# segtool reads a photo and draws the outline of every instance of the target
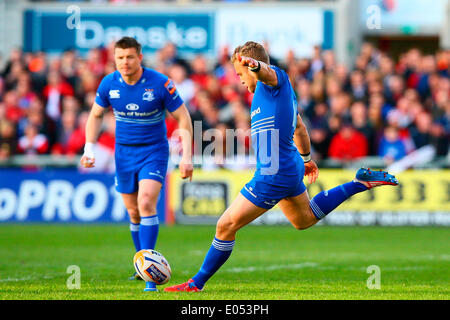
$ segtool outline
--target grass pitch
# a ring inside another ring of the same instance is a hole
[[[134,254],[128,225],[20,225],[0,225],[0,299],[151,299],[176,300],[180,299],[249,300],[356,299],[450,299],[450,228],[376,227],[342,227],[316,226],[302,232],[286,226],[247,226],[238,233],[234,250],[229,260],[207,284],[202,293],[165,293],[160,286],[160,293],[143,293],[143,281],[130,281],[126,279],[133,273],[132,258]],[[215,226],[161,226],[156,249],[164,254],[171,265],[173,273],[171,282],[163,287],[184,282],[197,272],[214,236]],[[67,267],[77,265],[81,271],[81,288],[69,290],[66,285],[67,279],[72,275],[67,273]],[[367,285],[368,279],[374,273],[368,273],[367,268],[373,264],[380,268],[380,289],[369,289]]]

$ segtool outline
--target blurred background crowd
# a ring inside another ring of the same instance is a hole
[[[337,62],[333,52],[314,47],[312,58],[298,58],[293,51],[287,52],[284,59],[271,59],[271,63],[286,70],[297,95],[299,112],[309,128],[313,157],[318,161],[329,159],[349,161],[368,156],[378,156],[391,163],[426,145],[434,145],[437,157],[448,155],[450,135],[450,50],[424,54],[417,48],[407,50],[394,58],[378,50],[371,43],[364,43],[351,69]],[[79,155],[83,152],[86,120],[95,98],[97,87],[102,78],[115,70],[112,45],[106,48],[93,49],[83,58],[75,50],[67,50],[57,57],[50,57],[41,52],[25,53],[18,49],[12,51],[0,73],[0,159],[6,159],[17,154]],[[151,61],[146,59],[145,65],[165,74],[172,79],[190,111],[193,121],[202,121],[202,130],[214,128],[223,132],[227,129],[240,129],[236,137],[237,147],[249,151],[251,147],[249,137],[250,115],[249,111],[252,96],[240,82],[229,59],[230,48],[224,48],[213,62],[200,55],[188,60],[180,58],[174,45],[168,42]],[[112,151],[114,147],[114,115],[109,111],[105,116],[104,128],[99,138],[99,144]],[[169,138],[176,128],[176,121],[168,115],[166,119]]]

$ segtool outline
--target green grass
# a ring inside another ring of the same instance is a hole
[[[164,293],[143,293],[143,281],[127,281],[128,276],[134,271],[132,265],[133,249],[127,225],[12,225],[0,225],[0,299],[180,299],[257,300],[346,299],[450,299],[450,228],[374,227],[337,227],[319,226],[303,231],[284,226],[247,226],[239,232],[233,254],[224,266],[208,283],[202,293]],[[183,282],[196,273],[212,240],[215,230],[213,226],[161,226],[157,249],[165,255],[173,270],[171,285]],[[65,272],[70,265],[78,265],[81,270],[81,290],[67,290],[66,280],[70,275]],[[381,289],[368,289],[366,284],[369,275],[366,268],[371,265],[378,265],[381,271]]]

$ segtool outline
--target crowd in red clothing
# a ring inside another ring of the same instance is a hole
[[[333,159],[348,161],[371,155],[383,157],[388,163],[397,160],[416,149],[429,144],[434,146],[439,157],[448,155],[450,132],[450,50],[442,50],[432,54],[424,54],[418,49],[407,50],[396,59],[365,42],[351,69],[337,62],[333,52],[315,47],[311,58],[299,58],[290,50],[282,61],[271,58],[271,63],[285,69],[297,94],[299,110],[309,129],[313,156],[316,160]],[[114,71],[113,45],[106,48],[93,49],[84,57],[69,49],[57,57],[48,57],[44,52],[24,53],[19,50],[12,51],[4,69],[0,73],[0,160],[15,154],[55,154],[74,155],[82,153],[85,140],[85,124],[96,94],[97,87],[103,76]],[[249,108],[252,96],[240,82],[229,60],[229,49],[224,47],[213,64],[201,54],[190,60],[180,58],[174,45],[169,43],[144,64],[167,75],[172,79],[190,111],[193,121],[201,120],[203,130],[214,129],[224,132],[228,129],[240,129],[235,137],[235,150],[250,150],[249,130],[250,120]],[[111,151],[114,147],[114,117],[109,113],[98,142]],[[176,120],[167,116],[168,136],[176,129]]]

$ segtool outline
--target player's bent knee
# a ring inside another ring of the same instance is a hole
[[[303,230],[307,229],[312,225],[300,224],[292,224],[295,229],[298,230]]]
[[[310,209],[303,212],[303,214],[296,221],[292,221],[291,223],[295,229],[300,230],[304,230],[309,228],[315,224],[319,221],[314,215]]]
[[[238,229],[238,225],[228,218],[222,219],[222,218],[217,222],[216,229],[216,234],[221,240],[225,240],[230,237],[233,237],[239,228]]]

